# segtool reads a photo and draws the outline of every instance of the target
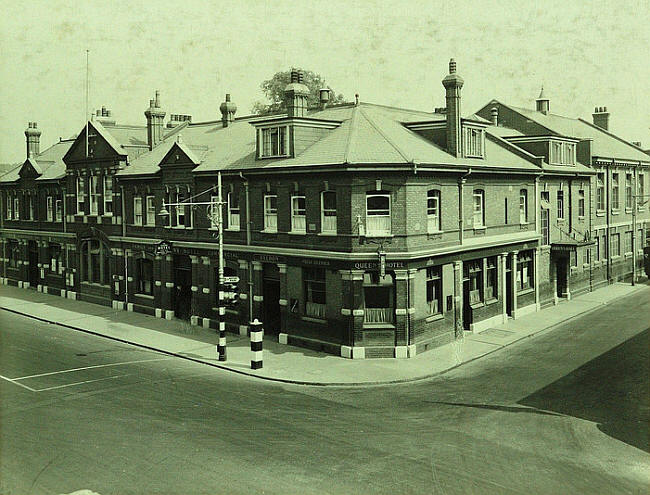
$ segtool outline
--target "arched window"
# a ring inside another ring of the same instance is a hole
[[[104,285],[108,285],[110,280],[110,254],[108,248],[101,242],[95,239],[91,239],[83,242],[81,253],[81,276],[83,281],[93,283]]]
[[[440,190],[428,190],[427,197],[427,233],[433,233],[441,231],[441,227]]]

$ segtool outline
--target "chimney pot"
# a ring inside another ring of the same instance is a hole
[[[160,92],[161,91],[157,90],[155,92],[155,106],[156,108],[160,108],[161,104],[160,99]]]
[[[499,125],[498,124],[498,108],[496,107],[492,107],[491,110],[491,116],[492,124],[495,126]]]
[[[231,94],[228,94],[228,92],[225,96],[225,100],[226,102],[230,102],[231,100]]]
[[[456,73],[457,68],[455,60],[452,58],[451,57],[449,64],[449,73],[452,74]]]
[[[457,67],[454,59],[450,59],[449,68],[449,74],[441,81],[445,89],[446,107],[446,144],[447,152],[456,157],[462,156],[462,138],[461,115],[461,90],[464,84],[463,78],[456,73]]]
[[[293,83],[298,83],[299,81],[299,73],[297,69],[293,68],[291,69],[290,82]]]
[[[605,130],[608,130],[609,122],[609,118],[610,114],[607,111],[607,107],[596,107],[596,110],[592,116],[593,120],[593,124]]]

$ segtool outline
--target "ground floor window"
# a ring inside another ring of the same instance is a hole
[[[394,310],[394,284],[392,274],[387,274],[381,278],[379,272],[366,272],[364,275],[364,283],[363,287],[364,293],[364,319],[365,323],[392,323]]]
[[[426,270],[426,285],[427,305],[429,314],[437,314],[442,312],[442,291],[441,270],[441,266],[429,267]]]
[[[486,287],[485,300],[496,299],[498,296],[498,280],[497,257],[491,257],[486,259]]]
[[[531,252],[521,253],[517,261],[517,289],[521,291],[532,288],[534,283],[534,275],[533,258]]]
[[[620,235],[621,234],[617,233],[611,235],[611,239],[610,254],[611,257],[618,256],[620,256]]]
[[[56,273],[61,274],[64,268],[63,265],[62,253],[63,255],[61,244],[51,243],[48,247],[48,257],[50,261],[50,269],[52,273]]]
[[[137,283],[138,293],[148,295],[153,295],[153,260],[142,258],[137,261]]]
[[[20,258],[20,251],[18,241],[14,240],[10,240],[7,244],[7,251],[8,261],[9,267],[16,268],[18,267],[18,262]]]
[[[483,259],[473,260],[469,261],[464,264],[464,277],[468,284],[469,288],[469,304],[475,304],[483,301],[483,265],[482,267]]]
[[[624,251],[627,255],[627,253],[631,253],[633,251],[632,244],[632,235],[633,235],[632,231],[630,231],[625,233],[624,242]]]
[[[91,239],[86,241],[82,244],[81,255],[81,276],[83,281],[105,285],[109,285],[110,271],[110,255],[108,249],[103,243],[98,240]]]
[[[305,294],[305,312],[306,316],[321,318],[325,318],[326,300],[326,278],[325,269],[321,268],[303,268],[303,279]]]

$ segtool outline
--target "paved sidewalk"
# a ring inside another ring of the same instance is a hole
[[[228,361],[219,363],[216,352],[217,334],[214,330],[193,326],[179,320],[169,321],[142,314],[122,311],[99,305],[67,299],[11,286],[0,286],[0,308],[41,320],[204,363],[223,369],[264,379],[293,383],[319,385],[350,385],[391,383],[415,380],[438,374],[496,351],[582,314],[599,308],[614,300],[638,291],[649,291],[650,287],[643,285],[633,287],[628,284],[617,283],[583,295],[577,298],[489,329],[477,334],[467,334],[462,341],[446,345],[408,359],[378,359],[352,360],[292,346],[282,345],[270,337],[264,339],[264,367],[259,370],[250,370],[250,345],[248,337],[227,334]],[[3,316],[0,311],[0,329]]]

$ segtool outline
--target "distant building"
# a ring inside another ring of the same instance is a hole
[[[307,108],[307,91],[297,70],[286,90],[287,114],[235,118],[236,108],[228,94],[215,121],[193,122],[190,116],[174,114],[167,124],[159,92],[145,110],[146,126],[119,125],[107,109],[101,109],[73,140],[63,141],[40,153],[40,134],[34,122],[26,129],[27,157],[22,166],[0,177],[2,264],[2,282],[161,317],[189,319],[193,324],[217,327],[217,232],[209,214],[215,205],[162,206],[185,201],[215,203],[217,172],[223,175],[225,275],[238,276],[243,302],[225,315],[230,331],[245,333],[252,318],[262,319],[266,334],[277,335],[280,342],[317,349],[346,357],[408,357],[458,339],[464,331],[478,332],[602,284],[631,277],[628,198],[635,187],[644,188],[650,159],[630,144],[589,123],[554,116],[548,112],[549,101],[541,94],[536,113],[492,101],[475,115],[461,117],[461,90],[464,84],[452,60],[444,81],[446,109],[419,111],[362,103],[328,106],[325,91],[319,108]],[[638,208],[637,227],[642,239],[648,220],[648,207]],[[613,209],[614,174],[618,174],[618,209]]]

